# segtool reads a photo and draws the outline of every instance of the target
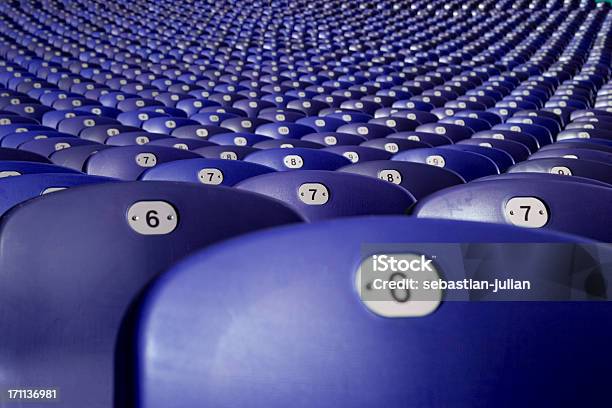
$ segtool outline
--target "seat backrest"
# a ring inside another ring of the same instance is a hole
[[[0,369],[11,374],[11,381],[22,384],[52,384],[62,391],[62,405],[74,407],[112,406],[113,357],[115,344],[122,317],[133,299],[153,277],[193,250],[230,237],[263,228],[300,221],[300,217],[282,203],[262,196],[223,187],[198,185],[187,183],[153,182],[118,182],[76,187],[28,201],[15,207],[3,217],[0,229],[0,308],[13,311],[0,320],[0,330],[11,335],[0,338]],[[24,355],[39,356],[33,359],[23,359]]]
[[[452,170],[457,173],[467,181],[470,181],[477,178],[500,173],[498,166],[490,158],[474,152],[436,147],[437,148],[415,149],[403,151],[393,156],[392,160],[401,161],[407,161],[427,164]]]
[[[281,228],[241,237],[193,255],[158,279],[138,302],[124,323],[116,369],[116,401],[120,406],[169,407],[180,401],[181,406],[338,407],[339,400],[345,406],[407,407],[406,402],[427,405],[434,388],[436,405],[453,406],[458,399],[470,406],[495,405],[501,398],[512,406],[558,404],[608,397],[606,390],[592,387],[605,381],[591,376],[568,376],[566,370],[551,370],[551,364],[582,372],[605,369],[612,361],[608,351],[612,330],[607,323],[612,306],[609,302],[440,302],[443,295],[437,292],[420,299],[417,291],[385,290],[383,301],[370,301],[360,271],[375,254],[403,254],[408,259],[435,258],[431,271],[413,273],[427,279],[462,280],[469,276],[470,262],[461,253],[478,254],[471,263],[476,276],[486,270],[488,279],[502,278],[504,272],[512,271],[516,280],[530,280],[542,296],[557,300],[573,298],[569,286],[586,293],[588,279],[579,275],[573,265],[576,238],[501,225],[394,217],[367,217]],[[508,393],[507,385],[519,376],[525,394]],[[485,245],[463,246],[448,243],[496,242],[513,243],[489,247]],[[474,261],[485,259],[487,252],[490,256],[480,272]],[[295,397],[308,389],[307,401],[297,402]],[[393,280],[393,272],[379,272],[381,278]],[[564,342],[550,342],[550,336],[563,338]],[[508,352],[517,364],[507,365]],[[567,345],[582,352],[568,354]],[[542,324],[556,321],[563,315],[563,324]],[[550,247],[532,245],[544,242],[553,243]],[[501,256],[486,250],[501,249]],[[482,392],[473,393],[475,382]],[[400,273],[396,279],[413,274]],[[493,263],[503,269],[488,268]]]
[[[569,176],[576,176],[590,178],[601,181],[605,183],[612,184],[612,163],[608,164],[589,160],[559,157],[554,157],[550,158],[540,158],[519,163],[507,170],[511,173],[516,172],[540,172],[564,175]]]
[[[50,163],[49,159],[41,155],[27,151],[8,148],[0,147],[0,161],[22,161],[44,163]]]
[[[125,180],[136,180],[144,171],[162,163],[177,160],[199,158],[197,154],[186,150],[160,146],[136,145],[134,146],[126,146],[103,150],[90,157],[85,164],[85,169],[88,174],[110,177]]]
[[[37,174],[29,174],[17,177],[10,177],[0,178],[0,216],[16,205],[36,197],[76,186],[101,183],[113,181],[114,180],[102,177],[90,176],[81,174],[61,173],[41,173]]]
[[[335,170],[342,166],[350,164],[349,160],[337,154],[320,149],[298,148],[278,148],[261,150],[250,154],[244,159],[245,161],[262,165],[272,168],[278,171],[309,170]]]
[[[612,231],[609,227],[609,209],[612,204],[612,189],[589,184],[560,181],[549,181],[545,183],[539,178],[510,179],[505,178],[466,184],[435,193],[420,201],[414,211],[417,217],[451,219],[510,224],[523,227],[551,229],[588,237],[610,243],[612,239]]]
[[[503,140],[493,139],[483,140],[479,138],[471,138],[460,141],[457,145],[467,145],[487,147],[502,150],[509,154],[515,162],[520,162],[527,159],[530,154],[529,149],[521,143],[510,140]]]
[[[385,160],[378,160],[355,163],[338,169],[338,171],[364,175],[377,178],[401,186],[407,190],[418,200],[434,192],[445,188],[464,183],[464,179],[453,171],[438,167],[420,163]]]
[[[237,184],[236,188],[260,193],[280,200],[290,205],[306,218],[311,221],[329,218],[349,216],[384,214],[405,214],[415,202],[414,198],[408,191],[393,184],[370,177],[342,172],[315,170],[303,170],[301,171],[271,173],[247,179]]]
[[[239,182],[251,177],[274,172],[274,169],[261,165],[244,161],[233,160],[213,159],[200,158],[196,159],[191,159],[181,160],[165,163],[146,171],[141,175],[140,179],[145,181],[154,180],[181,181],[216,185],[232,186]]]
[[[562,148],[545,150],[537,152],[530,156],[528,160],[532,160],[544,158],[563,158],[561,157],[569,158],[602,162],[603,163],[612,164],[612,152],[608,152],[576,147],[566,148],[560,147]]]
[[[78,172],[69,168],[63,167],[56,165],[37,162],[17,161],[0,161],[0,178],[15,176],[19,176],[27,174],[48,173],[78,173]]]

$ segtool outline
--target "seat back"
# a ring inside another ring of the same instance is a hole
[[[516,279],[531,279],[542,298],[569,300],[589,290],[587,280],[574,265],[576,238],[500,225],[394,217],[367,217],[282,228],[239,238],[193,255],[155,282],[139,301],[124,324],[116,368],[117,404],[150,408],[173,406],[224,406],[307,407],[370,406],[399,408],[432,404],[431,389],[436,389],[435,405],[454,406],[458,400],[467,406],[492,405],[503,399],[509,406],[559,404],[607,398],[607,391],[592,384],[605,384],[603,379],[590,376],[568,376],[566,371],[599,372],[612,363],[608,351],[612,330],[607,324],[612,308],[609,302],[578,303],[562,302],[439,302],[453,291],[407,300],[405,290],[385,291],[383,301],[369,301],[359,271],[374,254],[397,253],[418,258],[436,256],[432,272],[414,272],[430,279],[463,280],[471,269],[476,279],[479,275],[462,253],[486,259],[480,251],[490,255],[485,264],[503,265],[508,260],[514,261],[501,270],[484,267],[490,280],[512,270]],[[444,243],[499,242],[511,243],[501,246],[448,244]],[[514,247],[524,251],[518,257],[515,250],[495,255],[495,249]],[[509,384],[519,384],[524,393],[508,393]],[[555,243],[530,250],[533,243]],[[394,272],[378,272],[386,280]],[[550,337],[563,338],[563,342],[550,342]],[[567,353],[568,345],[581,353]],[[603,278],[596,271],[590,278]],[[514,364],[508,365],[509,352]],[[559,365],[566,369],[550,370]]]
[[[259,229],[302,220],[296,213],[277,201],[246,192],[226,188],[171,182],[118,182],[77,187],[31,200],[17,206],[4,216],[0,225],[0,308],[12,311],[0,319],[0,331],[12,334],[0,338],[0,367],[15,384],[37,384],[56,388],[62,391],[62,405],[74,407],[112,406],[113,355],[121,320],[132,300],[156,275],[193,250],[236,235]]]
[[[271,173],[247,179],[237,184],[236,188],[255,192],[275,198],[288,204],[310,221],[339,217],[363,215],[388,214],[405,214],[415,202],[414,198],[408,191],[393,184],[372,178],[350,173],[316,170],[305,170],[301,171]]]

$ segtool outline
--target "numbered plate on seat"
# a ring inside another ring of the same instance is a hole
[[[545,203],[537,197],[512,197],[506,204],[504,208],[504,214],[507,221],[512,224],[517,226],[529,228],[540,228],[546,225],[550,217],[548,209]]]
[[[198,177],[200,181],[204,184],[214,185],[218,185],[222,183],[224,179],[223,173],[219,169],[215,168],[204,168],[198,172]]]
[[[298,198],[304,203],[308,205],[323,205],[327,203],[329,199],[329,192],[328,188],[324,185],[320,183],[303,183],[298,189]]]
[[[394,169],[384,169],[386,170],[381,170],[378,174],[378,178],[385,181],[395,184],[401,184],[402,180],[402,177],[400,172]]]
[[[303,167],[304,163],[304,162],[301,156],[297,155],[288,155],[283,158],[283,162],[284,164],[287,168],[296,169]]]
[[[220,154],[220,158],[226,160],[238,160],[238,157],[236,153],[231,151],[225,151]]]
[[[572,174],[571,170],[568,167],[564,166],[555,166],[550,169],[550,173],[553,174],[564,175],[571,176]]]
[[[127,215],[127,222],[133,230],[142,235],[161,235],[168,234],[175,230],[178,224],[178,214],[174,207],[169,203],[162,201],[142,201],[134,203],[128,210]]]
[[[400,253],[396,254],[379,254],[370,256],[363,260],[358,269],[355,282],[357,290],[362,302],[367,309],[380,316],[390,318],[422,317],[433,313],[441,303],[443,295],[443,291],[430,283],[441,279],[441,275],[433,261],[422,255],[409,253]],[[394,269],[388,267],[395,264]],[[389,262],[392,258],[395,262]]]
[[[426,163],[433,166],[441,167],[445,167],[445,159],[440,155],[431,155],[426,158]]]
[[[135,158],[136,163],[140,166],[148,168],[149,167],[153,167],[157,164],[157,160],[156,156],[152,153],[139,153]]]

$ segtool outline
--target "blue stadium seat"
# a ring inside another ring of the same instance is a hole
[[[16,205],[33,198],[47,194],[57,192],[69,188],[84,185],[102,183],[108,182],[113,180],[108,178],[68,173],[50,173],[28,174],[18,177],[6,177],[0,179],[0,216],[4,215],[6,212]]]
[[[401,217],[368,217],[333,221],[271,230],[240,238],[193,255],[156,281],[139,301],[120,339],[122,358],[117,361],[116,372],[124,373],[117,382],[119,402],[126,406],[166,407],[180,400],[184,406],[258,406],[337,407],[339,401],[348,406],[406,407],[406,400],[413,404],[488,406],[505,400],[510,406],[594,402],[607,398],[606,390],[591,387],[604,381],[589,375],[572,377],[564,370],[550,370],[557,364],[587,373],[604,371],[610,361],[606,351],[612,334],[605,324],[610,309],[605,302],[440,302],[441,295],[406,301],[404,290],[385,292],[388,308],[378,307],[359,288],[359,264],[384,251],[438,257],[430,275],[459,280],[471,276],[482,280],[463,263],[460,246],[441,243],[511,242],[503,255],[491,255],[496,265],[511,261],[495,274],[487,269],[488,276],[502,277],[509,269],[516,278],[546,283],[548,299],[567,300],[594,291],[585,278],[574,278],[575,237],[499,225]],[[471,244],[469,253],[491,254],[491,247]],[[518,381],[525,393],[508,393],[508,384]],[[539,251],[529,245],[551,242]],[[236,297],[241,299],[241,313],[236,312]],[[295,399],[307,389],[307,401]],[[430,392],[443,384],[432,401]],[[568,345],[582,353],[567,353]],[[364,242],[389,244],[368,247]],[[360,355],[358,367],[350,363]],[[514,363],[508,367],[508,352]],[[551,288],[551,281],[563,290]],[[563,341],[550,342],[551,336]]]
[[[272,168],[278,171],[311,170],[334,170],[351,163],[348,159],[332,152],[324,151],[328,149],[290,148],[279,148],[275,149],[267,149],[254,152],[244,158],[245,161],[258,164]]]
[[[515,162],[511,155],[502,150],[495,148],[486,146],[463,144],[459,143],[440,147],[443,149],[449,149],[465,151],[476,153],[487,157],[493,161],[501,172],[505,172],[510,167],[515,164]]]
[[[560,147],[562,148],[543,150],[535,153],[528,158],[531,160],[545,158],[568,158],[586,160],[596,161],[609,164],[612,164],[612,151],[608,152],[576,147],[566,148]]]
[[[0,349],[3,370],[12,372],[12,378],[26,383],[51,384],[62,392],[62,404],[69,406],[87,406],[112,405],[114,352],[123,317],[134,297],[158,274],[191,251],[233,236],[262,228],[300,221],[300,217],[281,203],[261,196],[227,188],[168,182],[119,182],[77,187],[29,201],[7,214],[0,228],[0,267],[3,283],[0,288],[0,301],[3,310],[12,309],[13,313],[0,320],[0,328],[3,333],[11,332],[11,336],[2,336]],[[44,359],[22,360],[23,355],[45,355]]]
[[[0,162],[5,161],[20,161],[27,162],[50,163],[49,159],[44,156],[27,151],[8,148],[0,147]]]
[[[248,178],[268,173],[275,172],[272,168],[245,161],[234,160],[212,159],[201,158],[199,159],[188,159],[165,163],[157,166],[147,171],[141,175],[140,179],[145,181],[154,180],[181,181],[214,185],[232,186]]]
[[[541,158],[532,160],[528,160],[517,164],[509,169],[508,172],[540,172],[570,176],[576,176],[590,178],[601,181],[605,183],[612,184],[612,163],[604,163],[595,161],[562,157],[554,157],[550,158]]]
[[[338,155],[342,155],[353,163],[375,160],[388,160],[394,154],[383,149],[359,145],[360,146],[344,145],[341,146],[333,146],[325,148],[324,150]],[[392,139],[389,143],[393,143]]]
[[[136,180],[145,171],[162,163],[177,160],[198,158],[197,154],[186,150],[159,146],[138,145],[113,148],[101,151],[90,157],[85,164],[85,170],[88,174],[93,175],[103,176],[125,180]]]
[[[85,172],[85,164],[90,157],[100,151],[108,149],[113,147],[107,145],[103,145],[95,143],[89,143],[76,146],[72,146],[68,148],[56,151],[49,156],[49,158],[54,164],[75,170],[81,172]],[[39,140],[37,143],[40,144]]]
[[[454,171],[467,181],[473,180],[477,178],[500,173],[499,169],[493,160],[479,153],[474,152],[436,147],[438,148],[415,149],[407,150],[399,153],[393,156],[392,160],[421,163],[444,168]]]
[[[464,179],[456,173],[449,170],[434,166],[419,163],[385,160],[369,161],[356,163],[341,168],[337,171],[364,175],[377,178],[403,187],[407,190],[418,200],[434,192],[445,188],[465,183]]]
[[[415,198],[406,190],[390,183],[356,174],[319,170],[304,170],[289,172],[278,172],[266,174],[250,178],[237,184],[236,188],[266,195],[285,202],[297,211],[308,221],[313,221],[331,218],[362,215],[403,214],[407,212],[415,202]]]
[[[2,160],[0,163],[0,178],[15,176],[19,176],[27,174],[50,173],[78,173],[77,171],[64,167],[52,164],[42,163],[44,162],[22,161],[14,161]]]
[[[106,144],[112,146],[119,146],[142,145],[147,144],[151,142],[156,140],[172,138],[171,136],[165,134],[161,134],[151,133],[144,131],[137,131],[133,132],[123,132],[115,136],[111,137],[106,140]]]
[[[238,160],[243,160],[246,156],[258,151],[259,149],[253,147],[245,146],[225,145],[227,146],[210,146],[194,149],[192,151],[203,157],[213,159]]]
[[[528,228],[542,228],[566,232],[608,242],[612,239],[612,234],[607,226],[608,204],[612,198],[612,189],[588,184],[560,181],[549,181],[544,183],[539,178],[530,179],[500,179],[478,182],[450,188],[431,195],[419,202],[414,212],[418,217],[452,219],[497,223],[505,223]]]

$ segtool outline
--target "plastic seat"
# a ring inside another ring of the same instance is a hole
[[[450,116],[440,120],[439,123],[455,124],[455,125],[467,127],[474,132],[482,131],[490,129],[493,126],[487,121],[475,118],[455,116]]]
[[[277,122],[273,123],[269,123],[258,126],[254,133],[276,139],[299,139],[303,136],[311,133],[314,131],[311,127],[297,123],[283,122]]]
[[[434,166],[419,163],[385,160],[377,160],[356,163],[338,169],[338,171],[364,175],[377,178],[401,186],[407,190],[418,200],[434,192],[445,188],[464,183],[464,179],[456,173],[452,171]]]
[[[135,182],[131,183],[106,183],[73,188],[26,202],[4,217],[0,234],[0,268],[3,281],[0,290],[2,309],[12,308],[15,313],[0,321],[1,332],[11,331],[11,336],[2,336],[0,350],[3,369],[26,383],[53,384],[62,391],[62,404],[69,406],[86,406],[113,405],[113,370],[116,343],[123,318],[135,296],[157,275],[176,261],[194,250],[231,237],[258,229],[300,221],[300,216],[282,204],[264,197],[228,188],[169,182]],[[45,358],[23,361],[22,355],[39,355]],[[50,338],[69,341],[34,341]]]
[[[556,140],[558,141],[577,138],[580,139],[590,139],[594,138],[599,139],[612,140],[612,130],[606,129],[566,129],[558,134]]]
[[[416,131],[418,132],[431,133],[444,136],[450,139],[454,144],[461,140],[471,137],[474,131],[468,127],[464,126],[460,126],[455,124],[441,123],[429,123],[417,127]]]
[[[111,146],[92,142],[74,146],[65,149],[57,150],[48,157],[54,164],[65,167],[81,172],[85,172],[85,164],[90,157],[100,151],[112,148]]]
[[[194,149],[193,148],[193,152],[203,157],[213,159],[236,160],[243,160],[246,156],[259,150],[258,148],[246,146],[226,145],[228,146],[211,146]]]
[[[64,119],[57,124],[58,131],[78,136],[84,129],[91,128],[95,126],[99,126],[108,125],[112,126],[121,124],[116,120],[109,118],[94,116],[79,116],[77,117]]]
[[[19,149],[38,154],[46,157],[50,157],[54,153],[61,150],[77,146],[90,145],[100,145],[96,143],[88,140],[80,139],[76,137],[59,137],[55,138],[51,138],[32,140],[24,143],[19,146]]]
[[[150,143],[152,141],[163,139],[169,139],[167,138],[176,139],[166,134],[161,134],[151,133],[144,131],[135,131],[133,132],[123,132],[115,136],[111,137],[106,140],[106,144],[113,146],[121,146],[142,145]]]
[[[441,147],[436,148],[416,149],[407,150],[399,153],[393,156],[392,160],[401,161],[405,161],[428,164],[434,166],[440,167],[454,171],[467,181],[473,180],[477,178],[500,173],[499,169],[493,160],[481,154],[468,151],[449,149]]]
[[[565,148],[561,147],[562,148],[543,150],[535,153],[528,158],[531,160],[546,158],[565,158],[595,161],[603,163],[612,164],[612,150],[608,152],[584,148],[579,148],[575,147],[571,148]]]
[[[146,131],[152,133],[171,134],[174,130],[183,126],[191,126],[198,125],[197,121],[184,118],[176,117],[165,117],[158,117],[152,118],[148,120],[143,123],[142,128]]]
[[[473,221],[509,224],[527,228],[542,228],[570,233],[608,242],[612,239],[612,234],[607,226],[609,204],[612,199],[612,189],[587,184],[561,181],[549,181],[545,183],[536,178],[526,179],[498,179],[473,183],[451,188],[431,195],[419,202],[413,213],[419,217],[469,220]]]
[[[128,126],[141,127],[143,123],[153,118],[158,117],[169,117],[169,115],[162,113],[155,112],[137,111],[130,111],[121,113],[117,116],[117,120],[124,125]]]
[[[314,141],[298,139],[272,139],[270,140],[264,140],[256,143],[252,146],[258,149],[266,149],[289,148],[298,148],[319,149],[325,146]]]
[[[388,160],[394,154],[383,149],[359,145],[360,146],[344,145],[342,146],[336,146],[326,147],[324,150],[343,156],[353,163],[375,160]],[[393,144],[392,140],[387,142]]]
[[[322,132],[320,133],[311,133],[306,135],[301,138],[301,140],[306,141],[317,143],[323,145],[329,146],[342,145],[357,145],[367,140],[364,136],[357,135],[345,133],[333,132]]]
[[[2,147],[17,148],[24,143],[34,140],[38,140],[50,138],[76,138],[75,136],[55,131],[47,130],[43,130],[39,131],[32,131],[18,132],[5,135],[2,139],[1,142]]]
[[[199,156],[192,152],[180,149],[149,145],[136,145],[134,146],[125,146],[101,151],[89,158],[85,165],[85,169],[88,174],[115,178],[123,180],[136,180],[146,170],[159,164],[171,161],[177,160],[197,158]]]
[[[279,148],[275,149],[267,149],[254,152],[244,158],[245,161],[262,165],[272,168],[278,171],[311,170],[335,170],[345,165],[350,164],[349,160],[342,156],[322,149],[296,148]]]
[[[571,176],[576,176],[590,178],[601,181],[605,183],[612,184],[612,163],[605,163],[587,160],[559,157],[541,158],[533,160],[528,160],[518,164],[509,169],[508,172],[541,172]]]
[[[501,173],[503,174],[489,176],[474,180],[475,182],[495,180],[506,179],[511,179],[515,180],[519,179],[536,180],[546,184],[549,181],[553,181],[570,182],[588,184],[607,188],[612,187],[612,185],[594,179],[575,176],[569,177],[559,174],[527,172],[515,172],[511,173]]]
[[[15,125],[8,125],[0,126],[0,142],[7,136],[16,133],[35,131],[40,132],[54,131],[56,130],[45,126],[28,124],[19,124]]]
[[[544,146],[553,142],[552,134],[548,129],[542,126],[526,124],[504,123],[505,124],[500,124],[493,127],[492,131],[500,130],[504,130],[516,132],[530,135],[537,139],[540,146]]]
[[[415,120],[404,118],[397,118],[385,117],[383,118],[379,118],[371,119],[368,123],[376,124],[387,127],[392,129],[396,132],[410,131],[414,130],[421,124]]]
[[[81,131],[79,135],[81,139],[93,141],[99,143],[105,143],[108,139],[118,135],[122,133],[142,131],[142,129],[136,127],[113,124],[108,124],[104,125],[100,125],[86,128]]]
[[[4,215],[7,211],[16,205],[36,197],[74,187],[84,185],[108,182],[113,180],[108,178],[66,173],[44,173],[34,174],[21,175],[20,177],[6,177],[0,179],[0,216]]]
[[[201,158],[199,159],[189,159],[165,163],[155,167],[145,172],[139,179],[147,181],[154,180],[180,181],[213,185],[217,185],[232,186],[248,178],[275,171],[272,168],[245,161]]]
[[[393,154],[397,153],[400,151],[418,148],[425,148],[431,146],[423,142],[415,141],[407,139],[378,138],[366,141],[360,144],[360,146],[369,147],[383,150]]]
[[[451,406],[459,400],[469,405],[496,405],[501,399],[510,406],[597,402],[608,397],[600,387],[590,392],[594,380],[588,375],[570,379],[563,370],[551,370],[551,363],[585,372],[598,372],[610,362],[606,351],[612,334],[605,324],[611,310],[606,302],[440,302],[441,296],[406,302],[404,290],[385,291],[387,308],[377,307],[359,287],[358,265],[374,255],[400,252],[417,259],[437,257],[434,271],[425,273],[428,279],[443,275],[445,280],[484,279],[483,270],[468,266],[459,245],[445,243],[506,242],[510,245],[470,245],[470,251],[498,268],[487,268],[488,278],[505,279],[504,275],[544,283],[538,292],[543,299],[567,300],[589,291],[587,280],[572,267],[579,258],[576,237],[499,225],[402,217],[358,217],[264,231],[193,255],[170,270],[144,294],[119,342],[124,351],[115,372],[130,373],[117,382],[120,405],[153,408],[170,406],[179,399],[185,406],[298,406],[337,407],[338,400],[349,406],[406,407],[406,401],[431,402],[430,390],[445,384],[436,395],[434,405]],[[522,374],[524,394],[508,393],[506,385]],[[295,403],[295,395],[308,388],[308,402]],[[483,296],[474,291],[458,291],[467,298]],[[346,362],[362,355],[358,369]],[[583,353],[566,353],[568,343]],[[507,352],[512,354],[514,365],[507,367]],[[241,298],[241,312],[237,314],[235,298]],[[367,247],[368,242],[389,244]],[[477,382],[483,393],[473,392]],[[386,373],[374,379],[371,372]],[[534,248],[532,243],[551,243]],[[380,272],[387,279],[393,272]],[[524,342],[521,333],[532,339]],[[400,276],[420,276],[410,272]],[[550,337],[564,340],[549,342]]]
[[[257,128],[269,122],[267,120],[259,118],[243,118],[237,117],[233,118],[227,119],[221,122],[220,126],[230,130],[230,131],[237,132],[254,133]]]
[[[386,126],[373,123],[350,123],[339,127],[336,131],[340,133],[345,133],[357,135],[362,136],[368,140],[378,138],[382,138],[394,133],[395,133],[394,129]]]
[[[261,134],[244,133],[240,132],[241,133],[224,133],[216,134],[212,136],[208,139],[209,141],[219,145],[252,146],[260,142],[271,140],[271,138],[267,136],[259,135]]]
[[[301,171],[272,173],[250,178],[237,184],[236,188],[266,195],[285,202],[297,211],[308,221],[315,221],[331,218],[362,215],[403,214],[415,203],[415,199],[408,191],[393,184],[369,177],[349,173],[319,170],[305,170]]]
[[[205,140],[214,135],[218,134],[227,133],[228,130],[219,126],[211,125],[189,125],[185,126],[182,126],[173,130],[170,134],[174,137],[188,139],[192,139]]]
[[[502,150],[511,156],[515,163],[526,160],[530,156],[530,151],[524,144],[510,140],[500,140],[491,138],[487,140],[482,140],[482,138],[471,138],[460,141],[457,145],[468,145],[492,148]]]
[[[48,158],[44,156],[27,151],[8,148],[0,147],[0,162],[7,161],[12,161],[33,162],[51,164]]]
[[[76,171],[68,168],[42,162],[22,161],[12,161],[4,160],[0,162],[0,178],[19,176],[27,174],[50,173],[77,173]]]
[[[415,141],[425,143],[431,146],[439,146],[454,143],[448,136],[433,133],[423,132],[410,131],[406,132],[400,132],[391,134],[386,137],[392,139],[403,139]]]
[[[557,135],[561,130],[560,123],[550,118],[542,117],[533,117],[517,114],[507,120],[506,123],[512,123],[534,125],[541,126],[547,128],[553,137]]]
[[[479,132],[475,133],[472,137],[472,139],[484,139],[507,140],[519,143],[523,145],[528,149],[530,153],[537,151],[540,147],[540,143],[534,136],[516,131],[506,130],[501,130],[497,129],[493,130]]]
[[[17,124],[27,124],[38,125],[39,123],[38,121],[32,118],[21,116],[14,114],[5,114],[0,114],[0,126],[12,125]]]
[[[505,172],[510,167],[515,164],[515,162],[511,155],[502,150],[495,148],[476,145],[463,144],[459,143],[440,147],[444,149],[450,149],[473,152],[487,157],[493,161],[501,172]]]

